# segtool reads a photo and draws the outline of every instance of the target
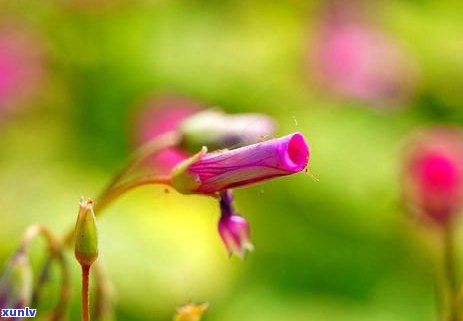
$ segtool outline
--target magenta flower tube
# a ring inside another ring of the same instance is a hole
[[[293,134],[232,150],[227,150],[208,153],[206,148],[196,155],[178,165],[174,170],[172,176],[172,186],[182,193],[189,194],[195,193],[210,194],[221,192],[229,188],[238,187],[249,185],[273,178],[293,174],[301,171],[306,168],[309,158],[309,148],[301,132]]]

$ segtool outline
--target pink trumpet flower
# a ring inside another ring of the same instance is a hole
[[[233,199],[231,191],[228,190],[220,194],[220,199],[221,217],[218,226],[219,233],[228,251],[229,255],[235,254],[243,259],[248,251],[252,251],[254,248],[250,240],[250,230],[247,221],[242,217],[235,213],[232,204]]]
[[[302,133],[294,133],[283,137],[231,150],[225,150],[207,153],[207,148],[203,147],[202,151],[189,159],[177,165],[172,174],[172,186],[182,193],[189,194],[195,193],[210,194],[224,191],[230,188],[249,185],[276,177],[290,175],[301,171],[306,168],[309,158],[309,149]]]

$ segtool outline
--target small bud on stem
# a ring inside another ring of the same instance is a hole
[[[86,201],[81,200],[80,204],[80,208],[76,224],[75,233],[75,256],[78,262],[83,266],[90,267],[94,263],[98,256],[98,239],[95,215],[93,211],[93,200],[89,199]]]
[[[79,212],[76,224],[75,233],[75,256],[82,268],[82,321],[90,321],[89,304],[89,274],[91,265],[95,262],[98,257],[98,238],[95,215],[93,209],[93,200],[89,199],[85,201],[81,198]]]

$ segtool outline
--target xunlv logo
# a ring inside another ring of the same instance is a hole
[[[36,315],[37,310],[35,309],[30,309],[27,307],[26,307],[22,309],[2,309],[1,311],[1,315],[0,317],[35,317]]]

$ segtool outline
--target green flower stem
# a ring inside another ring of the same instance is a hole
[[[122,195],[138,187],[146,185],[159,184],[170,185],[170,177],[145,177],[137,178],[124,182],[132,171],[149,156],[162,149],[177,145],[180,140],[179,134],[175,132],[169,132],[149,142],[136,151],[131,159],[113,178],[104,189],[96,201],[94,206],[95,216],[100,215],[103,211],[106,208]],[[97,288],[96,315],[97,319],[104,318],[109,315],[110,306],[108,304],[108,285],[101,270],[96,265],[96,282]],[[90,321],[89,302],[89,290],[88,286],[89,280],[90,265],[82,265],[82,321]],[[75,230],[74,228],[69,231],[63,240],[63,244],[67,246],[72,246],[75,236]]]
[[[106,194],[123,179],[134,169],[142,162],[151,155],[162,149],[173,146],[177,145],[180,141],[180,137],[177,132],[171,131],[173,132],[168,132],[150,141],[144,145],[139,148],[133,155],[131,159],[113,178],[103,190],[99,199]]]
[[[460,321],[459,309],[458,302],[458,289],[457,266],[457,262],[455,248],[455,240],[454,229],[452,224],[448,224],[443,231],[444,260],[444,267],[445,279],[447,283],[448,291],[448,321]]]
[[[39,275],[38,280],[33,293],[32,296],[31,306],[37,306],[40,300],[41,292],[43,288],[49,277],[50,269],[51,271],[52,257],[48,256],[45,261],[41,268],[41,271]]]
[[[81,310],[82,314],[81,320],[84,321],[90,321],[89,302],[89,278],[90,266],[88,265],[82,265],[82,301],[81,299],[82,306]]]
[[[116,186],[109,190],[98,199],[95,203],[94,210],[97,217],[113,202],[118,198],[124,194],[138,187],[148,185],[170,185],[170,177],[163,177],[150,176],[146,177],[138,178],[120,185]],[[75,229],[71,229],[66,235],[64,239],[64,244],[67,246],[72,246],[74,239]]]
[[[94,208],[96,213],[102,213],[104,209],[105,209],[117,199],[121,196],[134,189],[141,186],[150,185],[170,185],[170,177],[147,176],[147,177],[138,178],[115,187],[102,196],[102,198],[97,201]]]
[[[170,177],[145,177],[143,178],[138,178],[123,184],[115,186],[102,195],[100,200],[96,203],[94,207],[88,210],[87,215],[95,215],[92,213],[100,213],[115,200],[124,194],[140,186],[155,184],[170,184]],[[82,309],[82,321],[90,321],[89,300],[89,272],[93,261],[84,260],[79,260],[82,251],[76,251],[76,256],[81,264],[82,268]],[[101,270],[97,278],[97,317],[105,316],[107,304],[107,300],[105,300],[107,292],[107,287],[103,282]],[[87,236],[90,243],[91,239],[92,235],[87,227],[83,232],[90,232]],[[81,217],[82,212],[80,212],[77,224],[79,227],[79,220],[90,219],[88,218]],[[77,227],[70,234],[71,240],[74,239]],[[86,244],[84,242],[81,247],[83,250],[87,250],[89,246],[82,246]],[[86,227],[85,221],[82,221],[82,228]],[[72,241],[67,243],[68,245],[72,244]]]
[[[27,248],[35,238],[42,235],[47,242],[51,254],[58,252],[61,246],[58,240],[56,240],[50,230],[46,227],[39,224],[35,224],[28,227],[23,236],[21,243],[21,247]]]
[[[147,177],[136,179],[112,188],[107,191],[95,205],[93,210],[95,210],[95,213],[100,213],[108,206],[119,197],[128,192],[140,186],[155,184],[169,184],[171,178],[163,177]],[[81,261],[82,269],[82,321],[90,321],[89,300],[89,275],[91,263],[83,265]],[[103,315],[104,317],[107,304],[106,300],[102,300],[102,295],[106,295],[107,291],[106,285],[102,281],[102,276],[101,273],[97,277],[97,291],[98,289],[97,297],[100,301],[97,300],[97,317]],[[66,241],[66,245],[72,245],[76,230],[74,228],[68,235]]]
[[[101,209],[107,206],[112,200],[118,192],[121,192],[121,189],[126,188],[128,184],[134,184],[135,179],[127,183],[121,183],[137,166],[149,157],[162,149],[178,145],[180,141],[180,136],[177,132],[171,131],[173,132],[168,132],[150,141],[136,150],[131,158],[128,162],[111,180],[106,186],[96,200],[95,211],[97,217],[102,211]],[[72,245],[74,238],[74,229],[70,229],[70,231],[65,235],[63,243],[68,246]]]

